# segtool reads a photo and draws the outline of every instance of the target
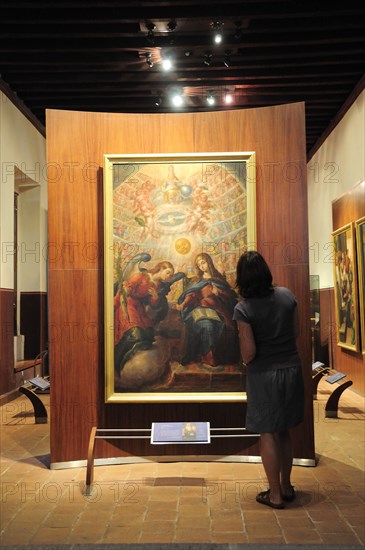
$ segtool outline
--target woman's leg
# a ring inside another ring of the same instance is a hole
[[[290,480],[291,475],[293,456],[291,438],[289,431],[285,431],[278,434],[278,439],[280,448],[281,464],[280,468],[281,480],[281,489],[283,495],[291,495],[292,493],[291,478]]]
[[[261,438],[260,449],[263,466],[267,477],[270,490],[270,501],[275,504],[281,504],[282,502],[280,478],[281,467],[280,448],[280,444],[278,434],[272,433],[262,433]]]

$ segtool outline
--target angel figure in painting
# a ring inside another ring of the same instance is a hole
[[[216,268],[210,255],[206,253],[200,253],[196,258],[194,264],[196,272],[196,276],[190,280],[190,285],[179,297],[177,307],[180,311],[186,327],[185,353],[181,363],[185,365],[194,362],[200,362],[213,367],[226,364],[233,364],[239,361],[239,343],[237,329],[232,317],[234,307],[237,302],[237,296],[227,282],[225,277]]]
[[[155,341],[155,328],[160,321],[165,318],[168,312],[168,305],[167,296],[173,283],[185,276],[182,272],[174,274],[174,268],[170,261],[161,261],[151,269],[140,268],[129,277],[124,277],[121,284],[117,285],[114,300],[114,363],[116,372],[120,374],[126,364],[139,352],[151,349]],[[150,254],[137,254],[139,262],[150,261]]]

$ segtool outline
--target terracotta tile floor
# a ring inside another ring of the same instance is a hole
[[[324,407],[329,394],[325,380],[320,380],[318,400],[314,402],[317,467],[293,467],[293,481],[298,492],[298,499],[283,510],[274,511],[255,502],[255,493],[266,488],[262,464],[194,463],[152,463],[95,467],[95,490],[89,498],[82,493],[85,480],[85,468],[49,471],[49,425],[35,425],[30,402],[24,395],[1,408],[1,545],[103,543],[221,543],[313,544],[364,545],[364,500],[364,399],[349,389],[342,394],[338,419],[324,419]]]

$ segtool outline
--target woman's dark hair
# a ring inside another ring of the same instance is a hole
[[[272,275],[269,267],[264,258],[256,251],[247,251],[238,259],[236,274],[236,285],[239,291],[239,294],[244,298],[262,297],[268,295],[273,290],[272,279]]]

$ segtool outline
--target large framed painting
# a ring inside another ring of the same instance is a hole
[[[359,299],[360,307],[360,323],[361,341],[361,345],[362,353],[365,353],[365,216],[355,222],[356,232],[357,254],[358,278]]]
[[[334,248],[334,283],[335,307],[337,334],[337,344],[344,348],[355,351],[359,350],[358,302],[357,282],[356,271],[356,250],[354,225],[352,223],[332,232]]]
[[[240,357],[237,327],[232,318],[233,309],[238,299],[235,284],[237,261],[244,250],[256,247],[255,156],[251,151],[219,154],[129,155],[104,155],[105,307],[105,362],[106,402],[174,402],[235,401],[244,400],[245,373]]]

